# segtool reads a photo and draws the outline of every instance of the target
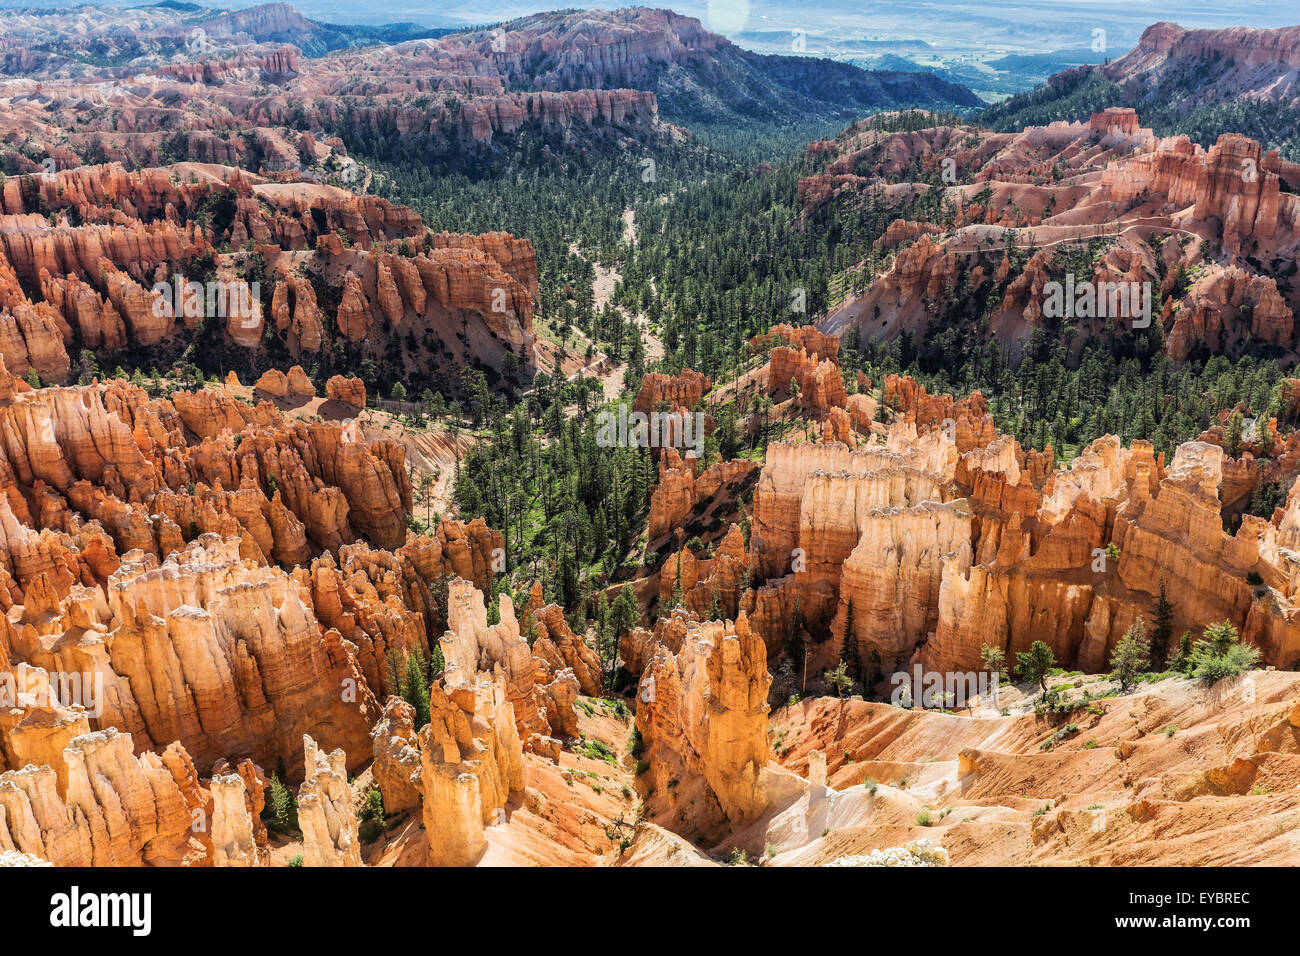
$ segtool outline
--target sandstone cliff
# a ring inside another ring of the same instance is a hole
[[[695,795],[695,782],[702,779],[708,796],[724,818],[737,826],[760,815],[767,806],[764,771],[769,756],[767,740],[767,694],[770,682],[762,640],[752,633],[743,612],[734,623],[688,621],[678,652],[665,644],[657,645],[639,684],[636,722],[646,748],[649,776],[655,792],[649,803],[667,820],[679,798],[671,779],[688,783],[681,793]]]

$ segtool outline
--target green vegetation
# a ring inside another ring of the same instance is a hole
[[[1055,660],[1054,655],[1050,647],[1042,641],[1035,641],[1027,652],[1017,652],[1017,672],[1021,679],[1030,682],[1037,683],[1042,691],[1044,702],[1048,698],[1046,680],[1049,670],[1055,666]]]
[[[292,835],[298,832],[297,802],[294,792],[283,782],[282,768],[272,775],[268,789],[268,797],[263,815],[263,819],[270,828],[287,835]]]
[[[1257,648],[1241,644],[1237,630],[1230,622],[1224,621],[1205,628],[1203,638],[1194,644],[1186,664],[1187,674],[1211,686],[1223,679],[1237,676],[1255,667],[1259,663],[1260,653]]]
[[[1028,125],[1041,125],[1060,120],[1086,122],[1091,114],[1109,107],[1137,108],[1143,124],[1162,136],[1184,134],[1204,148],[1212,146],[1223,132],[1238,132],[1262,143],[1268,149],[1279,149],[1285,159],[1300,160],[1300,109],[1291,98],[1272,103],[1264,99],[1218,99],[1214,102],[1195,105],[1206,88],[1212,88],[1219,65],[1214,57],[1161,83],[1156,96],[1140,84],[1122,85],[1108,79],[1099,67],[1063,73],[1048,84],[1010,98],[982,112],[979,121],[998,131],[1018,131]]]
[[[1112,670],[1111,679],[1119,681],[1122,692],[1128,692],[1137,681],[1140,674],[1147,670],[1150,664],[1150,644],[1145,635],[1145,621],[1139,617],[1130,627],[1115,647],[1110,662]]]

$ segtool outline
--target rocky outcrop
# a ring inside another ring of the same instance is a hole
[[[634,410],[648,415],[667,406],[670,411],[693,411],[702,398],[712,387],[712,381],[706,376],[686,368],[679,375],[673,376],[660,373],[650,373],[643,377],[641,386],[633,405]]]
[[[847,396],[838,364],[833,359],[824,359],[802,348],[798,350],[780,345],[772,350],[767,376],[768,393],[781,402],[797,394],[801,406],[820,411],[846,407]]]
[[[291,176],[268,178],[217,164],[238,158],[204,156],[204,177],[153,168],[133,175],[113,164],[27,178],[33,188],[0,190],[0,350],[10,370],[25,376],[30,368],[46,382],[64,383],[71,373],[70,349],[92,348],[105,358],[138,346],[160,346],[175,339],[194,340],[203,327],[219,323],[221,349],[197,351],[194,358],[206,372],[233,364],[254,378],[266,369],[252,350],[271,340],[305,365],[335,336],[359,353],[385,362],[397,337],[413,356],[408,373],[432,382],[432,365],[450,367],[458,360],[499,365],[508,350],[526,367],[533,361],[531,322],[537,291],[536,257],[529,242],[501,233],[428,235],[412,210]],[[290,389],[272,377],[260,383],[269,395],[310,395],[302,374]],[[210,278],[201,283],[188,279],[195,261],[209,262]],[[338,303],[334,323],[323,321],[320,295]],[[256,247],[257,271],[241,256],[221,249]],[[301,149],[268,137],[264,144],[295,154]],[[341,275],[343,285],[326,291],[325,275]]]
[[[258,865],[259,859],[253,828],[253,818],[248,809],[245,781],[238,773],[221,776],[214,776],[209,784],[213,805],[212,842],[213,846],[213,865],[219,867],[245,867]]]
[[[1253,346],[1294,347],[1300,295],[1283,266],[1300,243],[1300,169],[1245,136],[1226,132],[1207,150],[1180,136],[1159,139],[1131,109],[1116,108],[1093,114],[1087,123],[1058,123],[1001,134],[974,127],[882,134],[866,123],[851,128],[829,149],[813,156],[826,167],[801,190],[807,212],[833,194],[850,203],[871,194],[901,205],[928,188],[911,172],[961,169],[960,181],[942,188],[955,221],[922,229],[891,228],[871,254],[882,265],[865,290],[846,299],[821,326],[822,332],[841,333],[856,325],[869,338],[919,337],[936,323],[994,336],[1014,352],[1053,316],[1063,275],[1079,267],[1062,259],[1062,250],[1091,242],[1103,250],[1069,288],[1095,290],[1093,302],[1070,302],[1068,319],[1086,339],[1106,339],[1162,322],[1166,350],[1178,362],[1203,353],[1240,355]],[[1140,49],[1098,70],[1117,77],[1137,66],[1144,83],[1156,74],[1177,87],[1194,70],[1211,69],[1248,84],[1258,79],[1245,66],[1173,57]],[[981,333],[955,303],[964,300],[958,290],[978,288],[990,279],[999,297]],[[1268,86],[1247,95],[1272,98],[1295,81],[1273,77]],[[1013,259],[1002,246],[1012,240],[1020,253]],[[1189,87],[1185,106],[1202,94]],[[1290,66],[1276,65],[1284,78],[1294,72]],[[854,175],[871,168],[879,178]]]
[[[1108,108],[1100,112],[1092,113],[1089,122],[1089,128],[1095,131],[1110,135],[1133,136],[1139,134],[1140,124],[1137,111],[1129,108]]]
[[[382,718],[371,731],[374,761],[371,767],[371,773],[382,795],[385,814],[395,814],[419,806],[420,797],[416,784],[420,774],[420,758],[416,734],[414,708],[398,697],[389,697]]]
[[[1010,437],[994,437],[982,397],[929,396],[910,379],[890,379],[884,397],[897,413],[882,445],[852,450],[837,442],[771,445],[755,491],[748,555],[754,590],[737,596],[736,613],[745,608],[754,631],[764,637],[776,663],[795,637],[801,637],[811,673],[834,666],[852,640],[868,680],[916,664],[940,672],[978,670],[983,645],[1001,648],[1010,658],[1037,640],[1047,641],[1061,665],[1099,672],[1128,627],[1139,618],[1150,620],[1162,584],[1174,607],[1173,635],[1227,619],[1271,661],[1288,661],[1300,647],[1292,621],[1290,526],[1295,498],[1267,522],[1246,514],[1236,535],[1225,534],[1220,490],[1232,491],[1221,446],[1202,442],[1184,443],[1168,467],[1145,441],[1124,449],[1115,438],[1098,439],[1065,469],[1052,470],[1052,455],[1025,451]],[[669,555],[659,581],[660,600],[680,582],[685,606],[702,615],[715,594],[730,597],[735,577],[688,553]],[[624,660],[645,660],[646,631],[625,639]]]
[[[1274,278],[1254,275],[1236,266],[1207,268],[1192,284],[1185,299],[1175,313],[1171,301],[1165,318],[1173,320],[1167,334],[1166,348],[1172,358],[1179,361],[1186,360],[1197,347],[1208,346],[1215,351],[1233,351],[1244,337],[1273,345],[1284,345],[1294,338],[1295,316],[1280,294]]]
[[[291,768],[297,765],[295,744],[307,733],[321,734],[330,744],[350,747],[364,759],[369,752],[369,726],[379,716],[373,693],[337,631],[320,626],[292,578],[275,569],[246,567],[239,559],[233,542],[206,537],[159,563],[149,558],[126,564],[109,580],[109,612],[97,641],[112,644],[105,661],[117,695],[107,706],[104,721],[157,742],[180,739],[194,755],[206,763],[228,753],[245,753],[264,764],[284,759]]]
[[[211,807],[208,792],[201,787],[185,749],[174,743],[160,754],[147,752],[135,757],[131,736],[111,728],[73,738],[61,756],[67,780],[62,785],[54,767],[30,765],[0,775],[0,848],[14,849],[60,866],[202,865],[210,861],[203,823]]]
[[[787,347],[837,363],[840,344],[838,336],[825,334],[812,325],[797,327],[784,323],[773,326],[768,332],[752,337],[749,344],[751,351],[756,354],[782,346]]]
[[[303,736],[305,779],[298,792],[298,819],[303,835],[303,865],[309,867],[362,866],[357,818],[347,772],[347,759],[343,751],[337,749],[328,754],[320,750],[310,736]]]
[[[1254,29],[1243,27],[1187,30],[1171,22],[1159,22],[1145,29],[1135,48],[1107,65],[1104,72],[1115,81],[1147,85],[1211,63],[1219,65],[1217,78],[1225,87],[1221,97],[1253,96],[1274,101],[1287,95],[1289,84],[1270,79],[1272,69],[1284,73],[1300,65],[1300,30],[1294,27],[1275,29]]]
[[[659,609],[669,608],[673,593],[680,587],[682,596],[681,604],[702,620],[712,618],[734,619],[742,606],[744,593],[748,590],[750,581],[749,557],[746,550],[744,536],[739,526],[733,524],[709,555],[699,558],[688,549],[669,555],[662,565],[659,576]],[[628,666],[634,674],[641,668]]]
[[[537,635],[532,646],[533,659],[538,669],[538,683],[550,683],[551,677],[566,669],[572,671],[583,694],[590,696],[599,696],[603,681],[601,663],[597,652],[571,630],[561,607],[551,604],[540,608],[534,613]]]
[[[536,667],[532,651],[520,635],[520,628],[510,596],[499,595],[499,623],[489,626],[483,594],[468,581],[458,578],[448,586],[448,630],[440,642],[443,658],[449,673],[456,673],[472,684],[479,673],[500,681],[518,724],[517,733],[524,741],[534,734],[548,734],[549,728],[545,712],[539,708]]]
[[[327,382],[327,394],[330,399],[359,409],[366,407],[366,391],[364,383],[360,378],[346,378],[335,374]]]
[[[648,802],[667,818],[671,806],[658,804],[674,799],[670,780],[702,778],[723,817],[735,826],[759,817],[767,805],[764,770],[769,758],[767,738],[768,689],[772,679],[766,670],[766,650],[761,639],[752,633],[743,612],[734,623],[689,621],[679,653],[660,643],[641,677],[636,716],[656,796]]]
[[[398,548],[407,536],[401,514],[410,504],[410,486],[400,447],[389,441],[367,442],[346,424],[284,420],[268,402],[251,409],[221,389],[175,393],[171,401],[151,402],[143,391],[120,381],[105,385],[26,392],[0,411],[10,439],[0,442],[0,474],[11,475],[18,486],[48,502],[45,523],[51,528],[69,527],[75,513],[108,538],[109,562],[134,547],[160,558],[204,531],[239,538],[241,557],[294,564],[308,560],[312,547],[335,550],[365,533],[375,544]],[[31,524],[27,504],[15,498],[9,504],[19,522]],[[101,584],[113,567],[97,576]]]
[[[950,529],[962,509],[948,503],[957,498],[959,489],[951,477],[956,457],[955,448],[940,431],[917,438],[907,425],[896,425],[891,435],[894,447],[872,447],[855,452],[840,444],[772,444],[755,490],[750,547],[758,592],[753,617],[755,627],[775,650],[790,629],[797,597],[800,615],[813,633],[824,633],[841,602],[848,603],[840,588],[847,560],[858,548],[855,565],[891,567],[898,559],[891,544],[874,538],[877,521],[912,520],[894,517],[908,514],[921,523]],[[836,645],[827,642],[817,654],[831,655]],[[932,618],[936,610],[930,605],[922,617]],[[882,605],[890,599],[883,596],[875,603]]]
[[[473,674],[452,673],[432,687],[430,721],[419,733],[422,768],[420,786],[430,862],[434,866],[465,866],[474,864],[487,849],[485,827],[504,822],[506,802],[521,795],[524,787],[522,750],[512,710],[502,681],[473,683]]]
[[[697,460],[688,458],[684,462],[677,449],[666,447],[659,461],[659,479],[651,498],[648,525],[648,536],[651,541],[657,540],[682,527],[692,513],[706,506],[719,495],[733,496],[758,467],[756,463],[743,459],[717,462],[696,476]]]

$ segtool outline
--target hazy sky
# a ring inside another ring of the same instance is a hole
[[[699,18],[712,29],[752,46],[753,38],[737,34],[807,32],[811,52],[813,37],[825,44],[867,39],[920,39],[947,44],[1028,49],[1089,46],[1098,28],[1105,31],[1117,55],[1130,47],[1143,28],[1158,20],[1170,20],[1189,27],[1229,26],[1274,27],[1300,23],[1300,5],[1274,0],[905,0],[817,0],[807,3],[784,0],[681,0],[666,4],[634,4],[664,6]],[[542,0],[390,0],[380,4],[353,0],[289,0],[310,18],[343,23],[374,23],[408,21],[444,26],[477,25],[562,7],[615,8],[632,5],[624,0]],[[64,2],[0,0],[0,6],[73,6]],[[228,9],[255,6],[258,0],[230,0],[205,5]],[[118,2],[107,5],[130,6],[141,4]]]

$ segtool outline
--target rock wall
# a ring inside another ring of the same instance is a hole
[[[0,774],[0,849],[25,853],[58,866],[157,866],[254,865],[259,862],[254,835],[254,817],[244,799],[243,777],[218,777],[204,787],[185,748],[173,743],[159,753],[147,751],[136,757],[131,736],[111,728],[71,738],[53,766],[32,764]]]
[[[764,770],[769,758],[767,738],[767,695],[771,680],[766,668],[766,650],[761,639],[752,632],[743,612],[734,623],[683,619],[686,627],[679,651],[658,643],[641,677],[636,716],[655,793],[649,802],[668,820],[674,795],[670,780],[702,777],[722,816],[734,826],[755,819],[768,806]]]
[[[422,765],[421,786],[425,827],[429,842],[430,862],[436,866],[465,866],[474,864],[486,850],[485,826],[504,821],[504,809],[508,801],[523,794],[523,753],[512,708],[502,682],[459,683],[454,680],[471,675],[448,675],[454,679],[436,682],[431,692],[431,721],[419,734]]]
[[[737,598],[777,663],[797,623],[807,643],[810,674],[832,666],[844,655],[845,640],[856,640],[865,675],[919,664],[934,671],[978,670],[982,645],[998,646],[1011,659],[1037,639],[1047,641],[1061,665],[1093,672],[1106,670],[1114,646],[1137,618],[1151,619],[1162,581],[1175,610],[1171,646],[1184,629],[1196,636],[1208,625],[1228,619],[1273,662],[1286,666],[1300,651],[1291,611],[1294,595],[1287,541],[1297,496],[1267,522],[1246,514],[1236,535],[1223,533],[1224,453],[1217,444],[1190,442],[1180,447],[1168,468],[1145,441],[1124,449],[1113,436],[1097,440],[1065,469],[1052,469],[1052,455],[1023,450],[1012,438],[995,436],[981,397],[928,396],[911,379],[890,379],[884,394],[897,413],[881,444],[852,450],[837,442],[772,444],[755,491],[748,557],[754,590]],[[718,575],[692,555],[682,555],[684,604],[698,613],[707,606]],[[675,564],[660,579],[660,597],[675,585]],[[630,646],[627,652],[643,659],[644,649]]]
[[[320,750],[310,736],[303,736],[305,779],[298,792],[298,818],[303,836],[303,865],[309,867],[336,867],[361,866],[357,816],[348,779],[346,754],[337,749],[328,754]]]
[[[532,319],[537,293],[536,257],[530,243],[499,232],[485,235],[427,234],[414,212],[379,199],[309,182],[275,181],[219,165],[189,182],[166,168],[130,173],[113,164],[71,170],[7,183],[0,200],[0,354],[11,371],[22,376],[32,369],[46,382],[63,383],[71,376],[70,348],[96,349],[102,362],[129,349],[163,346],[197,335],[201,319],[224,323],[220,356],[256,375],[248,350],[272,335],[306,365],[331,345],[319,302],[336,274],[342,280],[335,322],[340,339],[376,357],[388,355],[390,340],[402,339],[404,349],[435,357],[448,348],[454,356],[497,364],[508,350],[526,367],[532,362]],[[219,249],[257,247],[266,298],[252,295],[248,263]],[[201,261],[226,285],[218,291],[187,279]],[[276,396],[311,393],[299,380],[291,390],[268,378],[258,385]]]

